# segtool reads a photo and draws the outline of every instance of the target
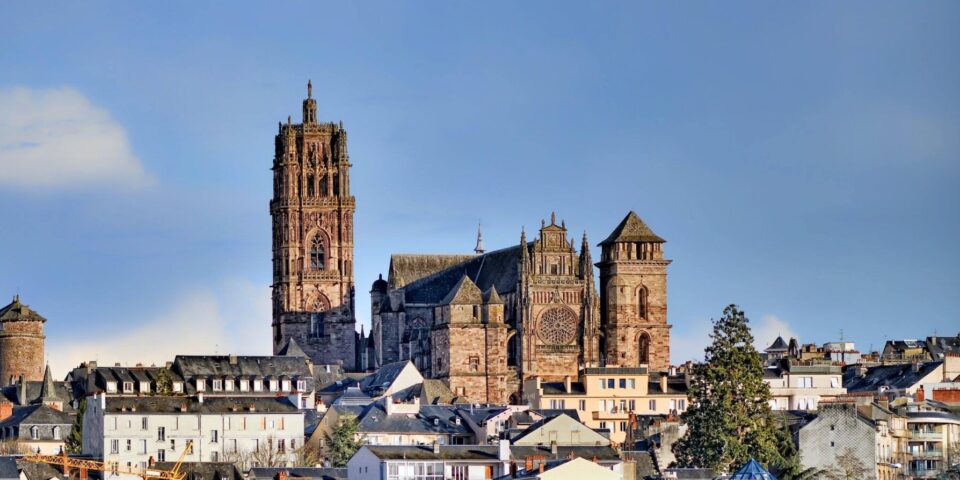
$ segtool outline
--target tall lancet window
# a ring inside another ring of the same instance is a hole
[[[650,336],[646,333],[642,333],[639,339],[639,353],[638,357],[640,365],[645,365],[649,363]]]
[[[638,294],[638,314],[640,318],[646,318],[648,309],[648,291],[646,287],[641,287]]]
[[[310,254],[311,270],[324,270],[326,261],[324,245],[321,236],[318,235],[313,239]]]

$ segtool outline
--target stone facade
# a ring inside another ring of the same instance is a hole
[[[522,381],[536,376],[548,381],[576,377],[581,369],[606,365],[637,365],[641,356],[639,338],[647,338],[646,357],[652,370],[666,370],[669,365],[669,326],[666,322],[666,267],[670,262],[662,259],[661,239],[641,248],[659,251],[657,258],[621,258],[615,255],[597,265],[608,278],[608,288],[628,283],[634,292],[643,287],[647,293],[646,317],[636,317],[637,305],[627,305],[627,297],[613,299],[614,311],[623,313],[606,322],[601,314],[602,297],[596,289],[589,245],[585,234],[579,252],[567,235],[567,226],[552,215],[549,224],[542,220],[539,236],[529,243],[523,230],[517,246],[484,253],[478,240],[477,255],[392,255],[387,281],[380,277],[371,288],[372,337],[375,348],[375,366],[409,359],[429,378],[442,379],[455,393],[475,402],[522,402]],[[624,223],[633,228],[632,212],[610,238],[624,239]],[[630,341],[606,342],[602,339],[629,335]],[[608,362],[609,351],[617,361]]]
[[[302,123],[294,125],[289,117],[286,124],[281,124],[275,140],[274,177],[274,195],[269,207],[273,222],[273,348],[275,353],[281,351],[292,338],[315,364],[340,364],[347,370],[354,370],[357,362],[353,270],[353,220],[356,199],[350,194],[350,163],[347,148],[347,133],[342,124],[318,123],[316,100],[312,98],[312,85],[308,84],[308,98],[303,101]]]
[[[670,326],[667,322],[667,267],[671,261],[663,258],[663,239],[652,232],[634,212],[630,212],[613,233],[601,243],[603,257],[597,265],[600,269],[601,315],[603,321],[605,363],[610,366],[617,365],[628,367],[648,367],[655,372],[669,369],[669,334]]]
[[[15,296],[12,302],[0,310],[0,386],[12,385],[17,382],[20,377],[27,381],[42,381],[44,373],[45,345],[44,324],[47,320],[21,302],[19,296]]]

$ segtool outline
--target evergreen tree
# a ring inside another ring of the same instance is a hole
[[[326,453],[333,467],[339,468],[343,468],[356,452],[363,445],[358,437],[358,421],[357,417],[349,415],[344,415],[339,418],[337,423],[331,433],[327,435],[328,445]]]
[[[67,453],[74,454],[78,454],[82,453],[82,440],[83,418],[86,406],[86,399],[81,399],[77,408],[74,423],[72,429],[65,442]]]
[[[769,386],[763,382],[764,367],[759,354],[753,346],[753,339],[745,314],[734,304],[725,309],[721,318],[713,322],[712,344],[705,349],[705,361],[693,366],[689,391],[690,407],[682,416],[688,428],[686,435],[674,444],[673,448],[679,467],[711,468],[719,472],[729,472],[752,458],[766,465],[782,464],[785,460],[780,452],[792,449],[782,443],[790,439],[780,433],[769,405],[770,395]]]
[[[156,383],[156,393],[159,395],[173,395],[173,383],[171,375],[167,368],[160,368],[157,374]]]

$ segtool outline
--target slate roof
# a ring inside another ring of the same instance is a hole
[[[275,468],[257,467],[251,469],[248,476],[250,479],[261,480],[273,480],[277,479],[280,472],[285,472],[288,477],[293,478],[304,478],[324,480],[344,480],[348,478],[348,473],[347,468],[330,468],[308,467],[282,468]]]
[[[473,282],[469,277],[464,274],[454,287],[450,290],[448,294],[440,303],[444,305],[477,305],[482,304],[483,300],[481,291]]]
[[[781,336],[778,336],[775,340],[764,352],[786,352],[789,348],[787,344]]]
[[[403,402],[408,402],[415,398],[420,398],[422,403],[426,405],[448,405],[453,404],[457,397],[441,380],[433,379],[424,379],[422,383],[408,387],[392,395],[393,399]]]
[[[24,461],[21,457],[16,460],[17,467],[23,474],[27,480],[47,480],[54,479],[65,480],[66,478],[59,470],[48,464]]]
[[[662,394],[665,395],[670,395],[687,394],[688,388],[686,381],[683,377],[668,377],[666,391],[661,390],[661,386],[659,380],[660,376],[654,375],[648,379],[648,393],[652,395]]]
[[[915,372],[912,364],[908,363],[868,367],[865,376],[861,377],[858,373],[859,368],[852,367],[847,369],[843,374],[843,387],[847,389],[847,393],[866,392],[876,391],[882,386],[892,389],[902,389],[912,387],[924,377],[942,366],[942,361],[919,363],[919,369]]]
[[[567,395],[565,384],[564,382],[541,382],[541,387],[545,395]],[[575,382],[571,381],[571,391],[568,395],[586,395],[585,388],[582,382]]]
[[[11,303],[0,309],[0,322],[28,321],[39,322],[46,322],[46,319],[30,308],[26,304],[22,304],[19,299],[19,295],[16,295]]]
[[[391,288],[400,288],[410,283],[433,274],[457,264],[467,261],[475,257],[475,255],[466,255],[410,254],[395,254],[391,256],[388,274],[388,283]]]
[[[57,425],[71,427],[74,422],[74,417],[66,413],[56,410],[45,405],[29,405],[25,406],[14,407],[11,416],[0,422],[0,429],[10,427],[19,427],[37,425]],[[19,431],[22,437],[27,436],[28,432],[23,427]],[[67,433],[66,431],[61,434],[66,438]]]
[[[403,445],[364,445],[365,448],[382,460],[463,460],[496,461],[498,457],[498,445],[439,445],[439,453],[434,454],[433,446]],[[550,458],[566,458],[572,455],[591,460],[595,458],[603,462],[620,462],[620,457],[614,449],[608,446],[603,447],[589,446],[558,446],[556,457],[552,454],[549,446],[511,446],[511,459],[521,461],[528,457],[541,455]]]
[[[40,403],[41,395],[43,391],[43,382],[39,381],[25,381],[26,397],[21,399],[21,392],[19,384],[13,384],[0,388],[0,400],[5,400],[17,405],[27,405]],[[55,400],[61,400],[63,404],[63,410],[69,413],[75,413],[71,401],[73,392],[70,383],[66,382],[53,382]]]
[[[4,480],[19,479],[19,470],[17,464],[17,457],[4,455],[6,456],[0,456],[0,479]]]
[[[217,355],[187,356],[179,355],[174,360],[174,369],[184,377],[205,376],[209,377],[226,376],[239,376],[244,375],[258,377],[276,376],[303,377],[311,377],[308,367],[304,358],[298,357],[272,356],[239,356]]]
[[[306,353],[302,349],[296,341],[294,337],[290,337],[288,341],[284,346],[277,354],[281,356],[300,357],[307,357]]]
[[[640,218],[634,211],[630,211],[621,222],[608,237],[599,244],[601,246],[617,242],[646,242],[665,243],[664,239],[654,233]]]
[[[933,336],[927,337],[926,342],[927,350],[937,359],[943,358],[943,353],[960,353],[960,333],[956,337],[939,337]]]
[[[181,466],[181,471],[186,473],[185,480],[245,480],[242,473],[232,462],[184,462]],[[155,465],[157,469],[164,470],[171,470],[175,466],[175,462],[157,462]]]
[[[255,412],[264,413],[295,413],[299,411],[297,407],[284,397],[215,397],[211,396],[205,397],[203,403],[192,397],[160,396],[132,397],[113,397],[107,396],[105,412],[114,413],[202,413],[249,412],[252,405]],[[181,410],[186,407],[185,412]]]
[[[413,365],[409,360],[405,360],[386,364],[382,366],[373,374],[364,378],[361,383],[361,387],[366,394],[370,395],[375,393],[378,394],[391,386],[407,365]]]
[[[571,419],[579,422],[578,416],[575,413],[573,416],[564,414],[558,414],[560,415],[547,416],[532,424],[517,435],[511,437],[511,442],[515,442],[526,437],[527,436],[532,434],[548,423],[552,421],[561,415],[565,415]]]
[[[458,406],[458,413],[465,418],[469,418],[475,425],[481,426],[485,424],[487,420],[502,413],[508,409],[502,406],[484,407],[480,407]]]
[[[445,406],[422,405],[418,414],[401,414],[387,415],[382,405],[377,402],[368,406],[358,417],[358,431],[362,433],[416,433],[454,435],[472,435],[472,432],[463,420],[459,425],[454,421],[459,418],[455,407]]]
[[[81,398],[94,393],[106,390],[108,380],[116,382],[118,390],[122,393],[123,382],[134,382],[134,391],[139,392],[139,382],[143,381],[151,383],[151,388],[155,388],[157,376],[162,367],[152,366],[148,367],[138,366],[133,367],[115,366],[98,366],[92,367],[82,363],[79,367],[73,369],[67,377],[71,384],[73,398]],[[172,380],[183,382],[182,378],[174,371],[169,371]],[[93,376],[93,382],[90,382],[90,376]]]
[[[334,405],[367,405],[374,401],[372,398],[364,393],[359,387],[350,386],[346,388],[343,394],[334,401]]]
[[[520,245],[478,255],[470,256],[466,260],[409,283],[404,288],[405,302],[409,304],[441,304],[444,300],[465,276],[482,292],[494,287],[499,294],[515,292],[519,279]],[[529,249],[533,243],[528,243]]]

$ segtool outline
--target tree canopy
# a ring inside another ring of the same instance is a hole
[[[728,472],[752,458],[767,466],[789,463],[792,459],[783,458],[793,449],[783,443],[791,440],[779,431],[769,404],[770,396],[769,386],[763,382],[764,367],[760,356],[754,346],[747,317],[736,305],[728,305],[720,319],[713,322],[712,343],[706,348],[704,361],[693,365],[689,390],[690,406],[681,416],[687,426],[687,433],[672,446],[679,467],[711,468],[719,472]]]
[[[345,467],[347,463],[361,446],[362,444],[358,434],[358,420],[355,416],[345,415],[339,418],[336,425],[327,437],[327,447],[326,454],[333,467],[340,468]]]

